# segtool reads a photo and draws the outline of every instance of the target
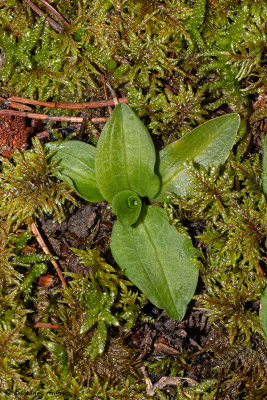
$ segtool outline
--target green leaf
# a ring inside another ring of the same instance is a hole
[[[129,190],[124,190],[117,193],[114,197],[112,201],[112,210],[117,216],[122,225],[126,226],[131,225],[136,222],[139,216],[142,207],[142,203],[140,199],[136,193]]]
[[[146,128],[141,121],[135,114],[128,105],[121,103],[115,107],[100,136],[97,146],[95,164],[96,180],[100,191],[104,198],[111,204],[114,196],[119,192],[125,190],[130,190],[135,192],[142,197],[146,196],[151,197],[155,196],[159,189],[159,178],[154,172],[155,162],[156,158],[154,146],[151,138]]]
[[[164,308],[169,316],[178,320],[182,319],[186,311],[187,306],[195,291],[198,278],[198,269],[195,264],[195,251],[190,238],[178,232],[175,227],[170,225],[168,218],[164,210],[157,206],[149,207],[145,206],[137,223],[132,226],[125,227],[118,221],[114,224],[111,240],[111,250],[115,260],[121,268],[125,269],[125,274],[148,298],[155,305],[160,308]]]
[[[267,196],[267,135],[266,135],[264,143],[263,163],[262,176],[262,183],[263,191]]]
[[[267,343],[267,287],[266,287],[263,293],[260,301],[261,307],[259,314],[261,322],[262,327],[265,334],[265,339]]]
[[[53,174],[59,179],[63,180],[83,198],[88,201],[97,202],[104,200],[99,191],[96,182],[94,167],[95,160],[96,148],[86,143],[78,141],[69,141],[63,142],[59,141],[57,142],[47,143],[46,147],[49,151],[54,152],[49,159],[49,162],[57,162],[57,166],[60,167],[60,171]]]
[[[194,187],[190,179],[187,175],[185,163],[192,161],[202,166],[207,169],[213,166],[220,166],[225,162],[234,143],[240,122],[240,118],[238,114],[227,114],[209,121],[199,126],[187,134],[179,140],[166,146],[164,149],[159,152],[159,158],[157,167],[159,175],[161,179],[161,188],[160,192],[154,200],[154,202],[163,201],[167,199],[169,193],[173,193],[179,196],[185,196],[192,192]]]

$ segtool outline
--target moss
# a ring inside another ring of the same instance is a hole
[[[129,94],[130,101],[135,108],[150,119],[152,131],[158,134],[167,133],[168,138],[174,129],[181,134],[189,130],[205,116],[205,111],[213,111],[226,104],[233,110],[246,116],[246,107],[250,95],[257,92],[263,83],[264,71],[262,60],[266,39],[263,29],[266,6],[261,2],[243,0],[233,5],[226,1],[217,5],[203,0],[195,1],[154,1],[149,4],[141,1],[105,1],[84,2],[81,6],[78,2],[64,2],[56,1],[52,4],[71,20],[71,28],[60,34],[54,31],[31,11],[27,5],[19,3],[20,14],[19,20],[24,19],[27,23],[17,24],[18,8],[7,2],[0,10],[0,19],[3,27],[0,36],[1,46],[5,54],[6,64],[1,73],[1,79],[7,90],[14,88],[18,94],[31,97],[37,95],[39,99],[47,99],[51,98],[55,101],[78,101],[100,93],[99,88],[101,84],[98,78],[103,71],[115,89],[125,88]],[[133,89],[137,90],[140,96],[133,95]],[[15,72],[9,80],[11,70]]]
[[[188,171],[198,188],[198,195],[184,200],[175,198],[165,206],[171,221],[180,229],[189,229],[199,250],[201,281],[197,299],[208,314],[213,327],[201,344],[202,350],[198,352],[183,350],[179,357],[152,358],[146,362],[149,373],[186,376],[194,369],[198,371],[199,384],[195,387],[182,386],[173,390],[159,391],[154,398],[170,398],[222,399],[259,399],[264,398],[265,344],[256,306],[266,285],[264,261],[266,230],[266,199],[262,192],[261,174],[263,139],[259,122],[263,117],[262,106],[252,111],[252,103],[266,84],[264,60],[266,37],[264,29],[266,4],[260,1],[154,0],[104,0],[73,1],[54,0],[49,2],[72,23],[62,34],[57,33],[23,1],[8,0],[0,4],[1,87],[4,93],[52,101],[86,101],[103,96],[101,73],[120,96],[127,94],[130,104],[152,132],[158,148],[177,139],[201,123],[225,112],[239,112],[242,117],[242,124],[233,153],[223,168],[207,171],[188,165]],[[0,249],[1,277],[0,342],[3,353],[0,359],[1,398],[18,398],[19,390],[27,391],[28,399],[37,397],[56,398],[146,399],[145,386],[138,371],[137,350],[127,345],[126,332],[139,327],[148,319],[143,311],[146,301],[112,264],[108,255],[84,247],[86,240],[74,252],[89,273],[67,275],[69,289],[54,288],[47,290],[36,285],[36,278],[47,269],[51,272],[50,258],[38,253],[29,230],[30,222],[46,213],[60,220],[76,200],[68,189],[51,176],[56,166],[47,164],[47,156],[39,142],[34,140],[33,148],[27,153],[16,152],[10,160],[1,159],[0,190]],[[33,329],[35,319],[45,323],[56,320],[61,329]],[[76,115],[77,111],[57,109],[48,113]],[[199,364],[208,359],[208,367]],[[99,110],[89,114],[99,116]],[[59,357],[57,350],[65,356]]]
[[[5,221],[4,230],[8,232],[15,229],[24,222],[29,224],[33,217],[42,215],[44,212],[49,213],[55,212],[57,220],[60,220],[64,214],[63,209],[63,205],[67,200],[75,202],[70,190],[63,184],[58,182],[54,182],[51,177],[54,172],[56,167],[53,165],[49,165],[47,161],[48,157],[37,138],[34,141],[34,148],[28,152],[22,153],[18,151],[14,153],[12,160],[6,158],[2,158],[2,167],[0,195],[1,200],[0,215]],[[23,208],[20,207],[23,203]]]

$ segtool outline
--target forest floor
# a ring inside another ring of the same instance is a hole
[[[136,2],[119,0],[87,2],[50,1],[65,17],[65,32],[37,17],[34,10],[21,1],[0,3],[0,82],[0,150],[1,156],[0,191],[0,301],[0,399],[88,399],[99,400],[128,399],[261,400],[267,397],[267,373],[266,343],[259,315],[261,296],[266,285],[266,198],[263,193],[261,180],[264,139],[267,130],[264,53],[264,6],[253,1],[240,1],[233,5],[228,1],[166,1]],[[113,258],[110,249],[111,231],[116,218],[106,202],[88,203],[53,177],[46,163],[45,143],[57,140],[78,140],[95,145],[111,112],[106,101],[123,98],[147,126],[157,150],[178,139],[198,125],[215,117],[233,112],[239,113],[242,121],[238,137],[226,166],[213,178],[208,170],[201,190],[212,200],[205,204],[207,197],[174,201],[164,206],[175,225],[183,224],[199,252],[200,276],[196,292],[182,321],[176,321],[146,300],[138,290],[128,282]],[[84,298],[99,284],[101,295],[114,285],[118,292],[110,313],[121,321],[118,327],[107,323],[107,334],[102,334],[96,321],[85,334],[79,333],[89,307]],[[80,110],[42,106],[41,101],[73,103],[78,102],[97,102],[95,108]],[[51,259],[56,262],[65,279],[66,289],[55,269]],[[56,16],[39,5],[52,19]],[[95,352],[92,357],[86,352],[89,348]],[[26,99],[35,100],[36,104],[27,103]],[[27,159],[20,154],[34,154]],[[38,241],[33,226],[38,228]]]

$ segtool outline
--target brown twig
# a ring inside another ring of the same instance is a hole
[[[43,139],[49,137],[50,133],[49,131],[44,131],[40,132],[37,132],[35,136],[39,139]],[[77,124],[75,127],[75,131],[74,129],[73,134],[77,135],[77,131],[79,134],[81,127],[82,129],[82,124]],[[53,131],[61,132],[59,131],[63,128],[54,128]]]
[[[32,108],[24,104],[17,103],[13,101],[11,101],[2,97],[0,97],[0,101],[4,103],[7,106],[12,107],[10,108],[15,108],[19,110],[23,110],[32,111]]]
[[[159,342],[154,344],[154,349],[157,354],[162,353],[168,354],[171,355],[178,355],[179,353],[179,351],[163,343]]]
[[[45,17],[46,21],[57,31],[62,34],[64,31],[64,27],[55,21],[51,18],[49,17]],[[30,0],[25,0],[25,1],[39,16],[43,16],[45,15],[43,11],[38,7]]]
[[[94,117],[96,118],[92,118],[91,121],[93,124],[98,124],[105,123],[108,119],[110,117]]]
[[[35,136],[39,139],[43,139],[48,137],[49,136],[49,132],[47,131],[44,131],[40,132],[36,133],[36,134]]]
[[[60,121],[73,122],[80,123],[82,122],[84,118],[82,117],[59,116],[48,115],[44,114],[33,113],[25,111],[2,110],[0,110],[0,115],[17,116],[21,116],[27,118],[32,118],[39,119],[47,121]]]
[[[189,386],[194,386],[198,384],[199,383],[195,380],[190,378],[182,377],[168,376],[170,377],[165,376],[167,377],[162,377],[159,381],[152,385],[152,387],[149,385],[147,386],[146,391],[149,396],[154,396],[157,389],[163,390],[165,387],[169,385],[180,386],[182,385],[183,381],[186,381]]]
[[[144,377],[145,382],[147,386],[146,391],[151,390],[153,386],[151,381],[146,370],[146,367],[145,366],[141,366],[140,369],[141,372]]]
[[[35,223],[33,222],[30,226],[33,233],[45,254],[50,255],[51,255],[51,253],[45,243]],[[57,263],[54,259],[51,259],[51,263],[52,263],[64,287],[67,287],[67,285],[63,275]]]
[[[54,108],[76,109],[97,108],[101,107],[105,107],[115,105],[115,100],[113,99],[88,102],[76,103],[62,103],[48,102],[29,99],[24,98],[20,97],[11,97],[7,100],[14,101],[20,103],[45,106],[47,107]],[[128,103],[128,101],[127,97],[123,97],[116,100],[120,103]]]
[[[1,115],[12,116],[19,116],[27,118],[31,118],[38,119],[46,121],[61,121],[78,123],[82,123],[86,117],[80,117],[62,116],[58,116],[48,115],[44,114],[32,113],[25,111],[4,110],[0,110],[0,117]],[[105,123],[108,119],[108,117],[96,117],[89,120],[94,124],[98,124]]]
[[[188,383],[189,386],[194,386],[198,384],[198,382],[197,381],[190,378],[182,377],[172,377],[174,376],[167,377],[163,377],[158,381],[154,384],[152,384],[151,380],[150,380],[146,370],[146,366],[142,366],[140,369],[144,377],[146,385],[147,385],[146,391],[149,396],[154,396],[156,389],[164,389],[167,385],[171,385],[180,386],[184,380]]]
[[[20,103],[22,103],[34,105],[39,105],[48,107],[55,108],[56,103],[52,102],[41,101],[19,97],[14,96],[14,97],[7,98],[9,99],[7,100],[14,101]]]
[[[32,326],[35,328],[45,328],[56,329],[60,329],[62,328],[58,325],[56,325],[49,323],[43,323],[39,322],[41,323],[36,323]]]
[[[43,139],[49,137],[50,132],[48,131],[43,131],[36,133],[35,137],[36,136],[39,139]],[[74,134],[78,131],[81,125],[82,124],[77,124],[75,128],[77,129],[72,133]],[[53,131],[55,131],[59,132],[62,128],[54,128]]]
[[[38,0],[52,13],[62,22],[63,22],[63,24],[69,28],[70,26],[70,25],[60,13],[50,5],[47,1],[43,0]]]

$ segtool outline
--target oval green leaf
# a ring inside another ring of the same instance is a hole
[[[95,160],[96,148],[93,146],[83,142],[73,140],[73,141],[60,142],[62,141],[48,143],[45,145],[47,149],[53,153],[48,161],[57,163],[56,165],[61,169],[54,174],[57,178],[62,180],[78,193],[81,197],[88,201],[97,202],[104,200],[98,189],[96,182],[94,166]]]
[[[104,198],[111,204],[114,196],[119,192],[123,190],[130,190],[135,192],[140,196],[154,197],[157,193],[159,189],[159,178],[154,172],[154,168],[156,159],[155,150],[152,140],[146,128],[142,122],[135,114],[128,105],[121,103],[115,107],[100,136],[97,146],[95,164],[96,180],[100,191]]]
[[[112,210],[117,216],[122,225],[126,226],[134,224],[137,220],[141,211],[142,205],[141,199],[139,197],[135,192],[128,190],[124,190],[119,192],[113,197],[112,204]]]
[[[198,269],[195,263],[195,251],[190,238],[178,232],[175,227],[170,225],[168,218],[164,210],[157,206],[149,207],[145,206],[137,223],[132,226],[125,227],[118,221],[114,224],[111,240],[111,250],[115,260],[121,268],[125,269],[125,274],[148,298],[155,305],[160,308],[164,308],[169,316],[177,320],[181,320],[184,316],[188,304],[194,294],[196,288],[198,277]]]
[[[238,114],[228,114],[213,119],[199,126],[187,134],[179,140],[166,146],[164,149],[159,152],[159,157],[157,166],[157,170],[161,180],[161,190],[153,202],[164,201],[168,198],[168,193],[173,193],[179,196],[185,196],[191,193],[194,187],[186,171],[186,167],[185,163],[189,161],[193,161],[207,169],[213,166],[219,166],[223,164],[228,157],[235,140],[240,123],[240,118]]]

